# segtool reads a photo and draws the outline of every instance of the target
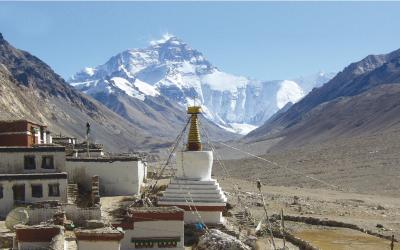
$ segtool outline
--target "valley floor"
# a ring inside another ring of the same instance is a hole
[[[353,224],[379,234],[390,236],[394,233],[396,239],[400,239],[400,199],[378,195],[370,195],[348,192],[344,192],[321,189],[275,186],[263,186],[262,191],[265,197],[269,215],[279,214],[282,208],[285,215],[319,218],[323,220],[333,220]],[[390,241],[366,234],[359,231],[343,228],[312,225],[298,222],[285,221],[286,230],[298,237],[322,249],[361,249],[365,250],[384,249],[390,249]],[[232,215],[248,207],[257,224],[264,215],[261,197],[254,182],[235,178],[217,177],[224,191],[228,192],[228,201],[234,205]],[[238,225],[237,219],[233,216],[227,219],[233,224]],[[235,191],[234,185],[239,186],[239,191]],[[400,249],[400,245],[396,244],[394,249]],[[378,229],[378,224],[383,226]],[[294,201],[296,196],[298,201]]]
[[[240,179],[254,181],[259,178],[263,183],[273,186],[287,186],[341,190],[345,192],[382,195],[400,198],[400,130],[388,130],[381,133],[365,136],[338,139],[323,143],[310,144],[288,150],[278,149],[280,139],[276,139],[247,144],[233,144],[237,148],[258,155],[276,164],[272,164],[219,144],[217,150],[218,154],[223,158],[223,163],[227,171],[221,167],[217,160],[214,164],[214,174],[220,176],[230,176]]]

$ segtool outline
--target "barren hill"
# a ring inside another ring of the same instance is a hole
[[[275,138],[283,138],[274,148],[288,148],[318,142],[323,142],[340,137],[344,138],[352,136],[366,135],[398,126],[400,119],[398,106],[400,102],[399,96],[400,80],[400,49],[386,55],[368,56],[359,62],[351,64],[322,87],[315,89],[299,102],[293,105],[289,109],[274,116],[263,125],[246,136],[243,141],[252,142]]]

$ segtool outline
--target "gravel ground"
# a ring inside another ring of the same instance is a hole
[[[220,147],[217,151],[230,175],[238,179],[243,179],[252,181],[259,179],[269,185],[316,188],[332,189],[331,185],[336,186],[335,190],[342,190],[346,192],[390,196],[400,198],[400,131],[386,131],[385,133],[337,140],[326,143],[311,145],[283,151],[270,151],[271,146],[278,140],[256,142],[255,144],[235,144],[234,146],[245,151],[253,153],[278,164],[276,165],[263,161],[226,147]],[[218,176],[227,176],[226,171],[215,161],[213,171]],[[315,179],[321,180],[322,182],[316,181]]]
[[[390,235],[394,234],[398,240],[400,237],[400,199],[376,195],[371,195],[343,192],[321,189],[313,189],[293,187],[270,186],[264,185],[262,188],[262,192],[265,198],[269,215],[274,214],[279,214],[282,208],[286,215],[292,215],[303,216],[334,220],[358,225],[362,227],[384,235]],[[235,208],[230,212],[234,214],[240,211],[244,211],[246,206],[249,209],[257,224],[264,215],[262,204],[262,199],[256,187],[256,183],[245,180],[220,177],[218,179],[224,191],[227,192],[228,200]],[[316,230],[315,226],[308,225],[303,223],[285,222],[286,228],[289,232],[301,235],[300,232],[311,229]],[[367,237],[366,235],[354,230],[350,230],[354,235],[354,239],[358,239],[361,243],[366,240],[363,236]],[[389,241],[375,237],[372,237],[378,244],[387,245]],[[228,217],[228,221],[232,224],[238,226],[240,224],[234,216]],[[318,230],[333,229],[330,227],[317,227]],[[349,230],[339,228],[337,232],[345,234],[342,230]],[[235,192],[235,184],[240,188]],[[383,228],[377,228],[377,224],[381,224]]]

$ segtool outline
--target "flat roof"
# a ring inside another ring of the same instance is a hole
[[[128,208],[128,211],[134,214],[137,213],[176,213],[183,212],[184,210],[175,206],[161,206],[157,207],[132,207]]]
[[[53,139],[57,139],[55,140],[60,139],[78,139],[76,137],[64,136],[59,136],[55,135],[51,138]]]
[[[18,119],[16,120],[0,120],[0,124],[3,123],[19,123],[24,122],[36,125],[43,127],[47,127],[46,125],[35,122],[29,120],[23,119]]]
[[[7,181],[14,180],[28,180],[47,179],[67,179],[68,176],[66,172],[62,172],[60,173],[38,173],[18,174],[0,174],[0,181],[9,180]]]
[[[46,144],[45,146],[35,145],[32,147],[11,146],[1,146],[0,148],[0,152],[65,152],[65,147],[57,145],[52,145]]]
[[[134,156],[106,156],[104,157],[68,157],[67,156],[66,161],[77,162],[106,162],[123,161],[127,162],[132,161],[137,161],[142,160],[138,157]]]
[[[101,152],[104,150],[102,149],[95,148],[91,148],[90,147],[89,152]],[[83,152],[87,152],[87,149],[81,148],[77,148],[79,149],[73,149],[74,152],[79,152],[77,153]]]

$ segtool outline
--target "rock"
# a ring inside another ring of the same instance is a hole
[[[385,210],[385,208],[383,206],[379,205],[376,207],[376,210]]]
[[[385,227],[381,224],[377,224],[376,227],[382,229]]]
[[[13,245],[13,240],[15,236],[15,234],[13,233],[2,233],[4,232],[0,233],[0,249],[12,249]]]
[[[263,203],[261,202],[257,202],[254,204],[258,207],[263,207]]]
[[[226,209],[229,210],[233,209],[234,207],[231,203],[227,202],[226,205]]]
[[[236,238],[227,234],[224,233],[216,229],[211,229],[204,235],[200,238],[198,244],[194,249],[199,250],[222,250],[220,249],[229,250],[250,250],[251,248]]]
[[[292,205],[298,205],[299,203],[299,199],[301,199],[297,196],[294,196],[293,199]]]
[[[87,220],[86,223],[86,228],[91,229],[103,228],[105,225],[103,221],[99,220]]]
[[[232,217],[232,213],[229,211],[224,210],[223,212],[222,212],[224,217]]]
[[[253,236],[248,236],[246,240],[244,241],[246,245],[250,246],[252,249],[256,249],[256,247],[257,237]]]

